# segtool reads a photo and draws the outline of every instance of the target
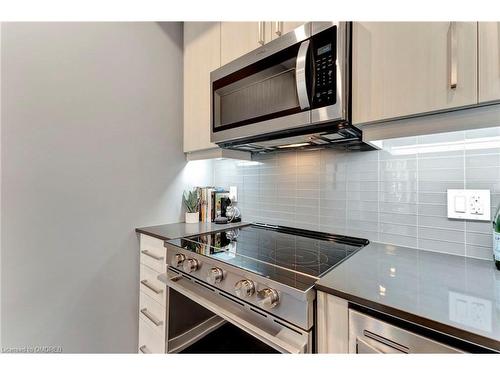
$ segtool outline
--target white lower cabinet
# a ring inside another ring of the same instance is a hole
[[[138,352],[147,354],[150,353],[166,353],[166,287],[157,278],[160,274],[166,272],[166,251],[163,241],[152,237],[141,234],[140,239],[140,267],[139,290],[139,308],[138,312],[139,328],[139,333]]]
[[[318,353],[349,353],[349,313],[348,304],[346,300],[334,296],[323,292],[317,292],[317,325],[316,329],[317,337],[317,347]],[[331,317],[335,317],[333,320]]]
[[[140,255],[140,263],[143,264],[160,273],[166,273],[166,264],[165,260],[166,254],[166,250],[162,240],[141,234]]]
[[[166,306],[166,288],[165,284],[160,282],[156,277],[160,274],[147,266],[141,263],[140,268],[140,292],[147,295],[161,305]]]
[[[156,354],[165,353],[165,337],[159,334],[152,328],[141,318],[139,318],[139,334],[138,353],[147,354]]]
[[[146,323],[160,335],[164,336],[165,330],[165,323],[166,311],[165,306],[160,305],[159,303],[155,301],[144,293],[140,291],[140,309],[139,307],[140,316]]]

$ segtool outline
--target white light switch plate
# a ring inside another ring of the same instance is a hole
[[[489,221],[491,216],[490,199],[490,190],[457,189],[447,189],[447,200],[448,218],[466,219],[470,220]]]

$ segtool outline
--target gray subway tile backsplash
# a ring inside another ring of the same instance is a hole
[[[480,233],[491,234],[491,225],[489,222],[479,221],[469,221],[465,223],[466,230],[469,232],[475,232]]]
[[[443,216],[436,216],[418,215],[418,223],[420,227],[436,228],[449,229],[461,231],[463,232],[466,229],[464,220],[451,220],[446,217],[446,207],[444,207],[443,212]],[[489,227],[491,231],[491,224]]]
[[[413,214],[401,214],[389,213],[379,212],[379,220],[381,223],[396,224],[416,226],[417,224],[417,215]]]
[[[416,204],[412,203],[395,203],[380,201],[379,204],[379,212],[387,213],[410,214],[416,214],[418,206]]]
[[[418,247],[424,250],[426,250],[445,253],[464,256],[466,255],[465,248],[465,244],[463,243],[442,241],[438,240],[419,238],[418,241]],[[491,260],[491,257],[487,258]]]
[[[474,232],[471,232],[467,231],[465,236],[467,245],[468,244],[475,245],[484,247],[488,247],[491,245],[492,237],[490,234],[486,234]]]
[[[460,243],[464,241],[465,236],[463,231],[451,229],[446,229],[427,227],[419,227],[418,235],[419,239],[424,239],[435,240]]]
[[[250,162],[230,160],[217,160],[214,164],[214,181],[217,186],[238,186],[239,206],[245,221],[263,222],[362,237],[375,241],[476,258],[491,259],[491,223],[447,219],[447,189],[490,189],[492,214],[500,201],[500,147],[492,148],[468,147],[472,142],[500,136],[500,127],[386,140],[382,150],[369,152],[349,153],[328,149],[312,151],[295,151],[257,156]],[[453,145],[449,150],[445,147],[449,144]]]
[[[473,245],[466,244],[466,256],[476,258],[491,259],[491,247],[485,247]]]
[[[381,242],[393,244],[397,244],[401,246],[413,247],[416,248],[418,244],[417,243],[417,237],[398,235],[393,234],[389,233],[380,233],[379,236],[379,241]]]

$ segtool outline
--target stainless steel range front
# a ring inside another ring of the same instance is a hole
[[[282,227],[255,224],[166,242],[167,252],[168,272],[159,278],[168,285],[168,352],[179,352],[218,328],[226,322],[230,323],[251,335],[275,350],[286,353],[307,353],[313,351],[314,304],[316,295],[313,287],[316,280],[354,252],[367,244],[367,240]]]

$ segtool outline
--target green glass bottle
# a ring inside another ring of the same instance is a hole
[[[493,218],[493,255],[495,263],[497,269],[500,270],[500,203]]]

